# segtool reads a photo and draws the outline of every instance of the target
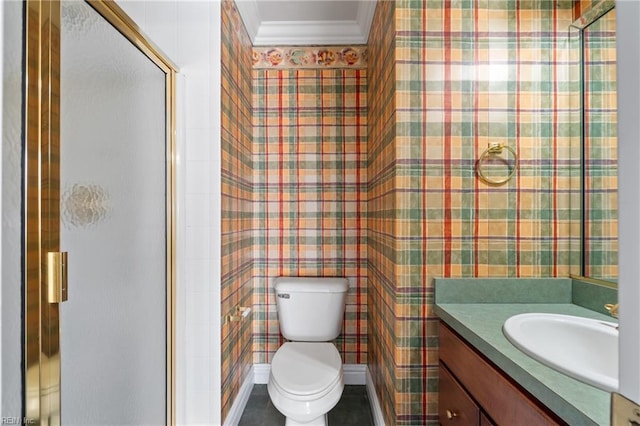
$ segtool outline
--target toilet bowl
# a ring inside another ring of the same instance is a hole
[[[335,346],[331,343],[317,342],[288,342],[279,348],[275,355],[271,364],[271,370],[267,388],[272,402],[279,411],[286,416],[286,426],[298,425],[319,426],[327,424],[326,415],[338,402],[344,388],[344,383],[341,357]]]
[[[283,337],[289,340],[278,349],[273,357],[267,389],[273,405],[286,417],[286,425],[327,426],[327,414],[339,401],[344,387],[343,368],[340,354],[331,340],[337,338],[341,331],[344,314],[346,294],[348,290],[348,281],[343,278],[281,277],[274,280],[279,324]]]

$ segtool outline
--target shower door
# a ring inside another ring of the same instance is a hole
[[[42,291],[37,304],[25,285],[26,346],[25,399],[27,416],[42,424],[105,425],[171,424],[172,418],[173,218],[173,94],[175,69],[144,39],[123,12],[111,2],[70,0],[59,2],[30,1],[29,12],[38,7],[52,17],[39,19],[40,25],[54,23],[45,32],[53,52],[40,62],[47,62],[49,75],[40,76],[53,88],[46,97],[48,104],[41,107],[40,126],[47,126],[50,151],[39,153],[41,181],[39,211],[29,214],[30,205],[25,206],[27,219],[40,214],[40,242]],[[33,336],[34,311],[37,307],[40,319],[37,338]],[[36,245],[27,238],[27,247]],[[31,384],[39,383],[37,393]]]

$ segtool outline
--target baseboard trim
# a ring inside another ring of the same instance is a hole
[[[366,385],[366,378],[367,366],[364,364],[345,364],[343,366],[345,385]],[[270,369],[270,364],[254,364],[253,368],[254,374],[254,384],[267,384],[269,379]]]
[[[254,384],[267,384],[269,379],[270,371],[270,364],[254,364],[253,368],[254,370]]]
[[[238,393],[226,418],[224,421],[224,426],[237,426],[239,423],[252,391],[255,380],[255,368],[252,366]]]
[[[372,415],[375,426],[385,426],[384,417],[381,408],[380,403],[378,398],[370,371],[367,366],[366,371],[366,384],[367,394],[370,402]]]
[[[346,364],[343,366],[345,385],[366,385],[366,378],[367,364]]]

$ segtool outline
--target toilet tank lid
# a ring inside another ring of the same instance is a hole
[[[339,293],[348,292],[349,284],[347,278],[331,277],[279,277],[274,279],[273,285],[276,292],[288,292],[311,293]]]

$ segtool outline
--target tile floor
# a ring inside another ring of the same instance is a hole
[[[337,405],[329,413],[329,417],[328,421],[330,426],[369,426],[373,424],[369,401],[365,386],[361,386],[347,385],[344,389],[341,399]],[[285,422],[285,417],[273,406],[268,395],[266,385],[254,385],[250,398],[239,422],[239,426],[284,426]]]

